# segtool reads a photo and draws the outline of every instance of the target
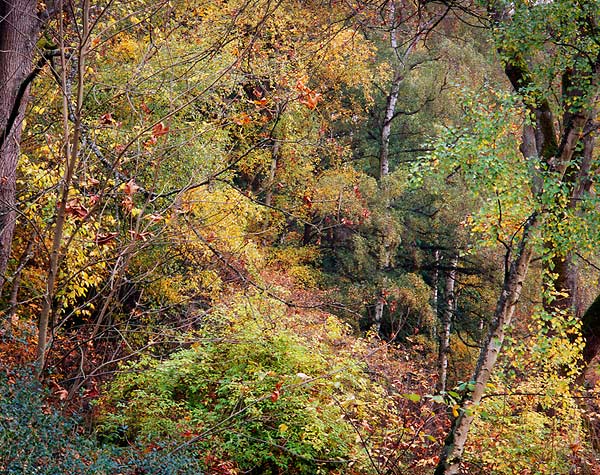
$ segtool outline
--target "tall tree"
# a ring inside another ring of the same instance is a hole
[[[568,269],[569,258],[568,249],[560,245],[561,237],[551,225],[560,220],[586,189],[592,157],[592,142],[587,138],[594,128],[600,76],[600,52],[597,45],[600,38],[598,27],[598,2],[583,2],[566,0],[556,2],[507,4],[503,2],[489,2],[488,7],[489,20],[498,41],[498,49],[504,61],[506,76],[521,99],[527,118],[523,131],[520,152],[530,165],[530,188],[537,206],[523,224],[517,246],[507,250],[505,277],[492,324],[472,378],[473,388],[463,396],[458,417],[454,421],[435,473],[439,475],[458,474],[461,469],[462,458],[470,427],[503,343],[506,329],[510,324],[515,310],[534,250],[534,237],[538,229],[544,233],[544,240],[551,243],[549,256],[559,273],[552,276],[552,284],[561,290],[566,286],[567,274],[559,269]],[[547,86],[549,77],[552,83],[561,78],[558,90],[560,101],[552,103],[553,88]],[[548,58],[540,63],[539,57]]]
[[[16,216],[16,171],[20,148],[19,147],[23,121],[29,93],[29,76],[32,72],[32,62],[41,22],[38,17],[36,0],[0,0],[0,87],[2,92],[0,96],[0,293],[4,285],[8,262],[10,255]]]

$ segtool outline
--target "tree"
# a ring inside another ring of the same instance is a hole
[[[600,78],[600,53],[598,49],[599,32],[597,20],[598,2],[559,1],[547,3],[506,5],[501,2],[488,3],[489,20],[498,42],[498,48],[505,65],[505,72],[515,92],[519,95],[526,119],[522,129],[520,152],[528,164],[530,192],[535,204],[513,236],[507,247],[505,277],[492,324],[483,347],[471,382],[473,386],[464,396],[435,473],[439,475],[455,474],[459,472],[468,432],[503,343],[506,330],[510,325],[535,248],[536,235],[540,232],[551,248],[546,257],[558,274],[551,279],[558,292],[565,290],[569,265],[569,248],[561,245],[561,236],[552,225],[562,218],[589,189],[589,171],[593,159],[591,134],[596,120],[596,103]],[[549,78],[559,92],[560,101],[552,103],[553,87],[547,88]],[[541,51],[545,56],[546,60],[539,61]]]
[[[22,127],[28,100],[30,82],[33,78],[32,63],[41,24],[37,9],[37,2],[33,0],[0,0],[0,83],[2,90],[0,97],[0,294],[6,279],[7,266],[10,255],[16,216],[16,172],[19,155]]]

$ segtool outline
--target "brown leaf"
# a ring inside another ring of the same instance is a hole
[[[67,390],[54,381],[51,381],[51,385],[56,389],[53,393],[54,395],[58,396],[59,400],[66,400],[69,394]]]
[[[148,214],[150,215],[146,215],[144,218],[149,220],[153,223],[157,223],[165,219],[162,215],[158,214]]]
[[[84,218],[88,215],[89,211],[80,203],[79,198],[74,198],[66,203],[65,210],[66,214],[72,216],[76,218]]]
[[[129,196],[131,196],[137,192],[140,188],[135,182],[134,179],[130,179],[125,185],[123,189],[124,193]]]
[[[110,232],[106,233],[98,233],[96,236],[95,241],[97,245],[105,245],[110,243],[111,242],[118,236],[118,232]]]
[[[131,211],[133,208],[133,201],[131,197],[132,196],[126,196],[122,199],[121,204],[122,206],[126,211],[131,212]]]
[[[142,232],[140,233],[133,230],[129,230],[130,236],[131,234],[132,239],[136,240],[140,240],[144,242],[146,242],[149,238],[153,236],[153,233],[149,232]]]
[[[143,102],[140,105],[140,107],[144,113],[149,114],[153,113],[152,112],[148,106]]]
[[[99,122],[102,125],[113,125],[116,123],[114,119],[113,118],[111,113],[106,113],[100,117]]]

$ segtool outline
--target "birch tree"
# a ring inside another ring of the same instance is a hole
[[[594,132],[597,115],[596,106],[600,73],[600,58],[598,20],[598,2],[559,1],[537,4],[493,2],[488,4],[489,21],[497,42],[506,75],[521,104],[524,119],[519,150],[528,166],[527,175],[529,193],[523,192],[523,200],[532,202],[532,210],[508,242],[498,238],[506,247],[505,276],[492,323],[471,379],[470,389],[463,397],[436,470],[436,475],[459,474],[469,430],[504,341],[505,332],[510,326],[535,249],[535,235],[541,232],[546,243],[551,242],[549,254],[547,244],[544,249],[552,263],[550,267],[560,271],[551,277],[552,285],[562,291],[566,274],[559,267],[569,268],[568,246],[562,246],[563,240],[554,224],[567,215],[569,208],[589,190],[589,171],[593,164],[593,142],[589,135]],[[497,160],[507,160],[501,155],[497,155]],[[557,91],[559,100],[552,98]]]

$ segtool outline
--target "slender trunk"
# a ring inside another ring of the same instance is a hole
[[[81,128],[81,118],[84,90],[85,58],[89,36],[89,0],[84,0],[82,11],[83,26],[82,33],[82,41],[79,48],[76,65],[77,85],[77,94],[76,107],[74,111],[74,124],[73,133],[71,134],[69,124],[71,92],[71,84],[72,78],[67,76],[67,61],[64,42],[65,33],[62,14],[59,16],[60,24],[61,79],[63,92],[63,125],[65,164],[65,169],[59,192],[59,201],[50,254],[45,295],[38,325],[38,340],[36,366],[37,377],[41,377],[45,366],[48,343],[48,333],[50,325],[50,317],[61,258],[61,248],[67,214],[66,209],[69,196],[69,191],[77,165],[79,156],[79,143]]]
[[[281,142],[277,138],[273,137],[273,145],[271,151],[271,163],[270,167],[268,180],[267,185],[267,190],[265,198],[265,203],[268,207],[272,205],[273,191],[273,187],[275,182],[276,172],[280,155],[280,150]]]
[[[433,280],[432,284],[433,288],[432,297],[432,307],[437,316],[438,315],[439,285],[439,268],[441,260],[441,254],[439,249],[435,249],[433,254],[434,256],[434,263]],[[437,338],[437,328],[434,324],[432,332],[432,337],[435,341]]]
[[[535,212],[526,222],[517,253],[513,260],[505,277],[502,291],[498,301],[490,331],[480,353],[473,377],[474,387],[472,392],[465,394],[460,404],[459,415],[454,421],[452,428],[446,439],[445,446],[438,465],[435,471],[435,475],[455,475],[459,473],[466,441],[475,413],[485,391],[485,388],[497,359],[505,337],[505,329],[510,325],[515,309],[520,297],[523,283],[527,273],[533,251],[532,240],[532,234],[537,226],[538,218]]]
[[[18,304],[18,296],[20,287],[22,272],[32,256],[34,240],[30,239],[19,261],[19,263],[12,280],[12,285],[9,302],[9,307],[7,313],[7,326],[10,334],[12,331],[13,321],[16,315]]]
[[[458,262],[458,257],[454,256],[451,261],[449,270],[446,276],[445,282],[444,303],[441,315],[441,328],[439,336],[438,370],[439,372],[438,391],[446,391],[448,361],[448,357],[450,350],[450,337],[452,320],[456,305],[455,294],[456,270]]]
[[[386,110],[380,138],[379,169],[379,176],[381,180],[389,174],[390,167],[389,164],[389,157],[390,139],[392,123],[395,115],[397,103],[401,85],[404,78],[400,72],[397,72],[392,82],[391,89],[386,101]]]
[[[32,61],[39,29],[39,24],[36,11],[37,2],[30,0],[0,0],[0,168],[0,294],[4,285],[15,225],[16,170],[19,154],[19,146],[25,110],[28,99],[28,87],[21,88],[32,67]]]
[[[375,328],[378,335],[379,335],[381,331],[381,327],[385,305],[384,296],[380,295],[377,300],[375,306],[375,313],[374,317],[375,323]]]

